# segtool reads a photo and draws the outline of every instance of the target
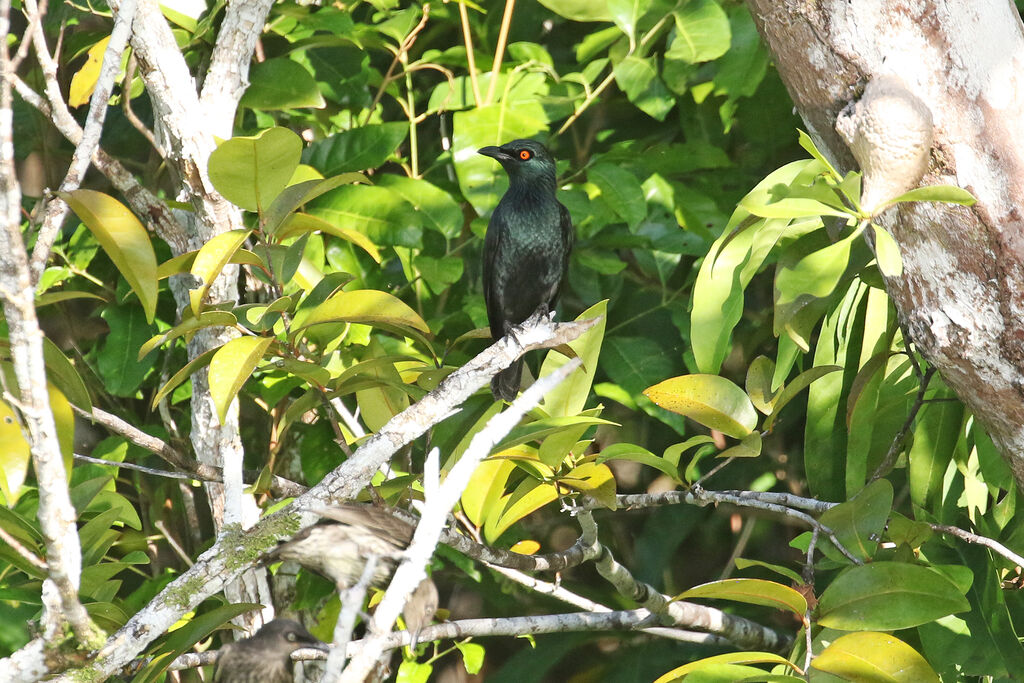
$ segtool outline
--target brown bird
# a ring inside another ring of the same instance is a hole
[[[298,649],[308,647],[327,651],[327,646],[311,634],[298,622],[288,619],[276,619],[267,623],[253,636],[222,647],[216,661],[214,675],[214,683],[293,683],[293,665],[290,654]]]
[[[368,557],[376,557],[370,585],[378,589],[386,586],[394,572],[402,553],[412,540],[414,529],[412,525],[395,517],[384,510],[370,505],[348,503],[315,511],[324,519],[302,531],[290,540],[282,543],[268,556],[269,562],[277,559],[294,561],[334,581],[339,591],[344,591],[358,583],[363,573]],[[402,612],[408,629],[415,634],[431,621],[438,605],[438,596],[435,584],[428,577],[416,589]]]

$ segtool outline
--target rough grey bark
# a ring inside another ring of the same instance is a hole
[[[1018,486],[1024,489],[1024,285],[1024,135],[1024,25],[1010,0],[978,0],[942,3],[926,0],[861,1],[829,0],[806,1],[747,0],[753,16],[797,108],[820,149],[845,171],[856,167],[853,158],[834,128],[838,114],[871,79],[894,75],[930,109],[935,129],[929,164],[921,185],[952,184],[969,190],[979,201],[971,208],[933,203],[906,203],[886,213],[882,220],[900,244],[905,269],[901,277],[887,278],[887,288],[917,348],[980,419],[1013,470]]]

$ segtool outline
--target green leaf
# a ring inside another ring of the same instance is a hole
[[[307,311],[300,311],[293,322],[292,333],[316,324],[335,322],[355,322],[408,332],[414,330],[429,335],[429,328],[423,319],[405,303],[388,293],[376,290],[356,290],[349,292],[337,292],[329,297],[322,303]]]
[[[105,336],[97,358],[97,368],[107,391],[116,396],[132,396],[138,389],[145,377],[156,362],[156,356],[138,360],[136,352],[151,336],[152,328],[146,323],[145,314],[136,306],[121,306],[104,308],[100,314],[109,327],[109,333]]]
[[[651,4],[651,0],[605,0],[606,7],[616,25],[632,40],[636,34],[637,22],[647,11]]]
[[[608,300],[604,300],[595,304],[576,317],[576,321],[601,318],[596,324],[568,345],[583,364],[555,388],[547,393],[541,403],[541,408],[549,415],[555,417],[566,417],[578,415],[586,404],[597,368],[607,320],[606,316]],[[570,361],[568,357],[552,349],[545,357],[539,375],[541,377],[548,375]]]
[[[249,84],[238,105],[255,109],[272,110],[310,108],[322,109],[326,104],[320,93],[313,75],[302,65],[286,57],[279,57],[253,63],[249,71]]]
[[[209,177],[217,191],[234,204],[249,211],[263,211],[269,208],[274,199],[284,190],[299,164],[302,152],[302,139],[288,128],[274,127],[265,130],[254,136],[236,137],[224,141],[211,153],[208,164]]]
[[[302,233],[320,232],[336,236],[358,246],[368,253],[379,264],[382,258],[379,250],[372,240],[361,232],[339,226],[322,218],[302,213],[291,214],[278,234],[281,239],[286,239]]]
[[[911,502],[924,509],[933,509],[942,494],[944,477],[956,448],[959,434],[964,421],[964,407],[950,390],[943,388],[931,397],[938,400],[924,405],[918,416],[913,433],[913,441],[908,456],[908,479]]]
[[[888,480],[880,479],[871,483],[851,499],[824,512],[819,519],[822,524],[832,529],[838,541],[858,559],[867,560],[873,556],[879,539],[891,512],[894,497],[892,485]],[[847,561],[837,552],[829,553],[829,556],[839,561]],[[832,544],[826,540],[828,547]]]
[[[182,383],[186,379],[199,369],[207,366],[219,348],[213,348],[201,354],[192,360],[176,372],[160,389],[154,396],[151,402],[151,407],[155,408],[160,402],[165,397]]]
[[[771,414],[776,395],[772,390],[772,383],[775,367],[774,362],[762,355],[754,359],[748,368],[745,383],[746,392],[753,406],[759,411],[766,415]]]
[[[871,564],[853,567],[840,574],[822,594],[818,606],[818,621],[823,626],[840,630],[892,630],[916,627],[947,615],[970,609],[970,605],[953,582],[940,572],[922,566],[893,562],[876,562]]]
[[[58,193],[69,205],[89,229],[140,300],[148,322],[152,323],[155,313],[158,289],[156,273],[156,257],[147,231],[135,216],[122,204],[108,195],[91,190],[79,189],[69,193]]]
[[[337,133],[323,140],[313,143],[306,154],[305,161],[326,175],[332,175],[350,171],[359,171],[376,168],[384,163],[404,141],[408,133],[409,124],[405,122],[387,122],[389,123],[370,124]]]
[[[413,208],[426,222],[426,226],[451,239],[458,236],[465,221],[461,208],[450,194],[423,179],[388,173],[375,176],[376,184],[380,187],[384,187],[394,192],[411,204]]]
[[[194,317],[200,318],[203,299],[212,284],[249,236],[251,231],[240,229],[218,234],[205,243],[197,253],[190,269],[190,273],[196,277],[203,284],[189,292],[191,308]]]
[[[587,22],[612,21],[612,16],[607,6],[606,0],[539,0],[540,4],[559,15],[576,22]]]
[[[48,379],[62,392],[69,402],[87,413],[92,411],[92,404],[90,395],[83,380],[73,365],[55,343],[47,337],[43,337],[43,353]]]
[[[413,659],[406,659],[400,663],[396,677],[396,683],[427,683],[433,670],[433,665],[428,662],[418,662]]]
[[[539,482],[532,478],[525,478],[511,495],[501,497],[503,501],[507,503],[501,513],[488,517],[484,526],[484,537],[488,542],[492,542],[498,538],[513,524],[545,505],[558,499],[559,492],[556,486],[552,484]]]
[[[883,275],[887,277],[899,277],[903,271],[902,257],[899,246],[889,232],[875,223],[871,223],[875,239],[875,254],[878,266]]]
[[[369,180],[362,173],[344,173],[324,179],[312,179],[295,183],[285,188],[275,199],[264,215],[264,231],[269,234],[275,234],[284,222],[297,210],[305,204],[330,191],[345,184],[360,183],[369,184]]]
[[[463,663],[467,673],[472,676],[478,674],[481,670],[484,662],[485,652],[485,648],[477,643],[465,642],[456,642],[455,647],[461,652],[463,659]]]
[[[776,654],[765,652],[733,652],[701,659],[676,668],[657,678],[654,683],[671,683],[675,681],[687,680],[687,675],[699,672],[712,671],[721,665],[732,665],[762,663],[773,664],[792,668],[792,664],[784,658]],[[724,681],[749,680],[741,674],[727,679],[715,678],[709,679],[716,683],[720,680]],[[689,680],[697,680],[696,676]],[[709,680],[701,678],[701,681]]]
[[[411,205],[398,194],[384,187],[357,185],[348,185],[336,189],[319,199],[308,209],[308,213],[321,218],[334,225],[336,231],[354,231],[362,233],[375,245],[395,245],[419,249],[423,232],[423,222]]]
[[[837,365],[821,365],[804,371],[782,389],[773,403],[771,413],[765,424],[765,430],[770,431],[781,410],[804,389],[820,378],[835,372],[840,372],[844,369]]]
[[[232,339],[216,350],[210,362],[208,379],[210,394],[216,408],[220,422],[224,423],[229,406],[253,371],[272,342],[274,338],[252,337],[246,336]]]
[[[681,60],[691,64],[713,60],[723,55],[728,51],[731,40],[731,30],[728,17],[722,8],[713,0],[692,0],[673,12],[675,23],[675,33],[665,54],[666,58]]]
[[[658,121],[663,121],[675,104],[675,98],[657,74],[657,61],[654,57],[643,58],[631,55],[624,58],[614,66],[614,75],[617,84],[631,102],[641,110]]]
[[[640,463],[656,469],[676,481],[681,481],[677,466],[664,458],[656,455],[648,450],[634,444],[626,443],[617,443],[602,449],[598,456],[596,462],[600,464],[612,460],[627,460]]]
[[[589,462],[577,466],[565,475],[558,478],[559,484],[576,490],[589,496],[608,509],[613,510],[617,509],[616,488],[616,483],[611,469],[607,465]]]
[[[917,201],[935,201],[970,206],[976,203],[976,198],[968,191],[956,186],[944,185],[932,185],[913,189],[887,202],[884,206],[900,202]]]
[[[742,438],[741,442],[722,451],[715,457],[720,458],[745,458],[756,457],[760,455],[762,451],[762,438],[759,432],[754,431]]]
[[[798,573],[787,567],[758,560],[753,560],[740,557],[734,560],[735,567],[741,570],[754,566],[758,567],[762,567],[780,575],[799,585],[803,583],[803,579]]]
[[[687,416],[705,426],[720,431],[726,435],[741,439],[751,433],[757,425],[757,414],[750,400],[744,391],[727,379],[716,375],[693,374],[671,378],[647,389],[642,393],[656,404],[670,411]]]
[[[22,431],[18,418],[9,405],[0,398],[0,442],[4,443],[4,448],[0,449],[0,492],[3,496],[3,503],[12,507],[17,501],[23,484],[26,477],[30,460],[30,446]]]
[[[601,191],[603,197],[607,200],[608,204],[627,224],[631,230],[636,228],[641,221],[647,216],[647,209],[644,192],[641,184],[634,174],[618,165],[607,163],[599,163],[588,170],[588,177]]]
[[[682,600],[696,598],[705,598],[724,599],[751,604],[767,606],[791,611],[802,618],[807,610],[807,602],[803,595],[792,588],[775,582],[758,579],[737,578],[710,582],[692,588],[676,596],[672,600]]]
[[[938,683],[940,679],[923,656],[907,644],[890,634],[873,632],[847,634],[838,638],[813,659],[811,667],[849,681],[872,681],[900,683]]]
[[[182,336],[187,336],[189,340],[197,330],[212,326],[233,327],[237,322],[236,316],[232,313],[225,311],[205,311],[197,318],[189,317],[178,325],[160,334],[154,336],[141,346],[138,355],[140,360],[156,348],[167,342]]]

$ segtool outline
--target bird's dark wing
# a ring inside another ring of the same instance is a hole
[[[495,262],[505,247],[505,243],[509,230],[504,213],[499,205],[490,219],[485,239],[483,254],[483,268],[482,272],[484,297],[492,338],[496,340],[504,336],[504,324],[503,305],[501,288],[495,286]]]
[[[414,529],[411,525],[402,520],[398,519],[384,510],[366,504],[341,504],[320,510],[319,514],[326,519],[347,524],[365,529],[376,535],[393,543],[398,551],[403,549],[411,542]]]

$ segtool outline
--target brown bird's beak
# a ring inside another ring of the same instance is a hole
[[[478,150],[479,154],[493,158],[500,162],[511,159],[512,157],[496,146],[487,146]]]

